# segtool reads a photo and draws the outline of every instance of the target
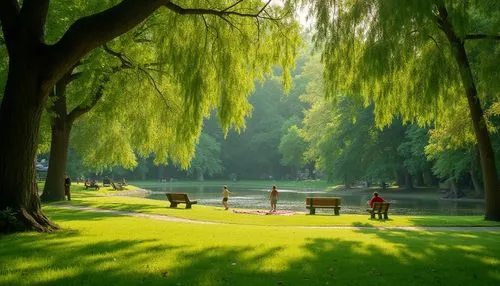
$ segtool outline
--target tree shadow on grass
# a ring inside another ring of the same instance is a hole
[[[215,236],[213,244],[197,243],[198,239],[204,241],[217,234],[209,226],[205,226],[206,235],[195,239],[187,232],[185,241],[173,243],[149,233],[143,239],[121,235],[114,239],[87,242],[79,231],[63,231],[47,234],[34,233],[9,235],[0,238],[0,284],[11,285],[142,285],[348,285],[498,285],[500,278],[498,267],[500,254],[500,233],[443,232],[380,230],[361,230],[351,231],[326,230],[301,238],[294,238],[293,233],[309,231],[291,228],[280,230],[287,233],[281,244],[268,246],[265,239],[256,239],[256,243],[245,245],[224,245]],[[240,231],[240,235],[251,236],[272,236],[275,228],[251,227]],[[84,212],[75,211],[74,220],[86,220],[88,215]],[[158,223],[158,228],[173,228],[180,224]],[[201,226],[184,226],[188,231]],[[112,214],[93,214],[100,216],[112,217]],[[56,212],[53,216],[65,216],[62,212]]]

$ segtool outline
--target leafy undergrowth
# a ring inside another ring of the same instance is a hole
[[[0,285],[365,285],[368,281],[370,285],[439,285],[500,285],[500,243],[500,232],[434,231],[422,231],[312,228],[217,224],[213,225],[191,224],[125,216],[109,213],[100,213],[63,209],[56,206],[45,206],[43,211],[61,226],[62,230],[52,233],[19,233],[0,237]],[[217,211],[212,208],[196,206],[192,211],[178,210],[178,212],[195,214],[201,217],[210,213],[220,213],[228,217],[236,216],[228,212]],[[350,216],[327,217],[327,219],[344,220]],[[160,207],[142,201],[153,210]],[[324,219],[302,215],[310,220]],[[91,198],[79,198],[80,202],[87,200]],[[102,205],[111,204],[103,201]]]

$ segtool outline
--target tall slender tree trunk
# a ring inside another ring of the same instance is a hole
[[[423,171],[417,171],[416,175],[415,176],[416,185],[419,186],[423,186],[425,185],[424,180],[424,176]]]
[[[478,174],[480,173],[480,156],[479,151],[477,147],[474,147],[473,159],[471,168],[469,172],[470,174],[475,193],[478,196],[482,196],[484,193]]]
[[[460,73],[465,90],[469,106],[473,127],[478,144],[483,174],[486,208],[485,218],[488,220],[500,221],[500,191],[498,181],[494,154],[489,134],[483,112],[474,82],[472,73],[463,43],[454,42],[453,46],[454,54],[459,67]]]
[[[73,122],[68,119],[67,111],[66,96],[66,88],[70,78],[73,69],[70,69],[61,80],[59,80],[55,87],[55,91],[51,93],[51,97],[55,98],[51,111],[54,115],[51,120],[51,144],[49,166],[43,193],[41,197],[42,201],[59,201],[65,199],[64,184],[64,179],[66,171],[69,143],[69,139]]]
[[[408,190],[414,190],[413,181],[412,175],[406,169],[405,174],[405,189]]]
[[[482,108],[477,92],[475,82],[465,48],[464,43],[457,35],[448,19],[448,14],[446,8],[442,6],[438,6],[439,16],[438,25],[446,35],[451,46],[452,53],[457,63],[462,83],[464,88],[468,103],[474,131],[478,145],[481,161],[485,195],[485,219],[488,220],[500,221],[500,191],[496,168],[494,153]]]
[[[2,227],[1,232],[36,229],[42,232],[58,228],[41,211],[35,172],[35,159],[39,136],[40,120],[45,101],[40,99],[47,98],[40,94],[45,92],[39,86],[41,64],[32,58],[33,54],[23,52],[20,46],[10,57],[8,78],[0,111],[0,128],[2,136],[2,148],[0,148],[0,198],[0,211],[9,208],[13,210],[17,219],[14,225],[5,222],[0,222]]]
[[[41,197],[43,201],[57,201],[65,199],[64,186],[64,176],[66,171],[71,125],[65,122],[60,119],[56,121],[63,121],[55,126],[52,126],[51,136],[51,147],[50,152],[49,167],[42,196]]]

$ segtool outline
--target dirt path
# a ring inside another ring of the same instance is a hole
[[[500,227],[482,227],[478,226],[464,227],[454,227],[434,226],[423,227],[401,226],[324,226],[280,226],[282,227],[310,228],[323,229],[338,229],[361,230],[395,230],[418,231],[468,231],[491,232],[491,231],[500,232]],[[197,224],[224,225],[229,223],[219,222],[214,222],[180,218],[166,215],[148,214],[134,212],[113,210],[102,209],[84,206],[60,205],[55,205],[55,207],[66,209],[86,211],[102,213],[107,213],[119,215],[136,217],[167,221],[176,222]],[[275,227],[281,227],[279,226],[272,226]]]

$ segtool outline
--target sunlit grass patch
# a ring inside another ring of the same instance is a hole
[[[44,207],[44,212],[61,226],[63,230],[53,233],[22,233],[0,237],[0,285],[34,285],[39,284],[70,285],[226,285],[324,285],[330,283],[351,285],[364,283],[397,285],[402,281],[410,285],[464,285],[474,283],[478,285],[494,285],[500,281],[496,277],[497,259],[500,255],[499,232],[472,232],[380,230],[368,229],[336,229],[229,224],[204,225],[162,221],[111,214],[62,209],[50,205]],[[480,255],[480,250],[487,251],[488,255]],[[201,212],[213,212],[213,208]],[[303,215],[309,219],[316,218]]]
[[[242,214],[233,213],[232,210],[225,211],[222,207],[195,205],[190,209],[185,209],[182,204],[177,208],[169,208],[169,202],[142,198],[119,196],[108,196],[92,191],[78,191],[74,193],[71,203],[72,205],[89,206],[98,208],[154,214],[166,215],[197,220],[235,224],[268,225],[281,226],[349,226],[362,227],[421,226],[500,226],[500,223],[496,222],[485,221],[481,216],[415,216],[389,215],[389,220],[370,219],[368,214],[364,215],[350,214],[343,214],[336,216],[329,214],[323,214],[311,215],[304,213],[299,213],[289,216]]]

